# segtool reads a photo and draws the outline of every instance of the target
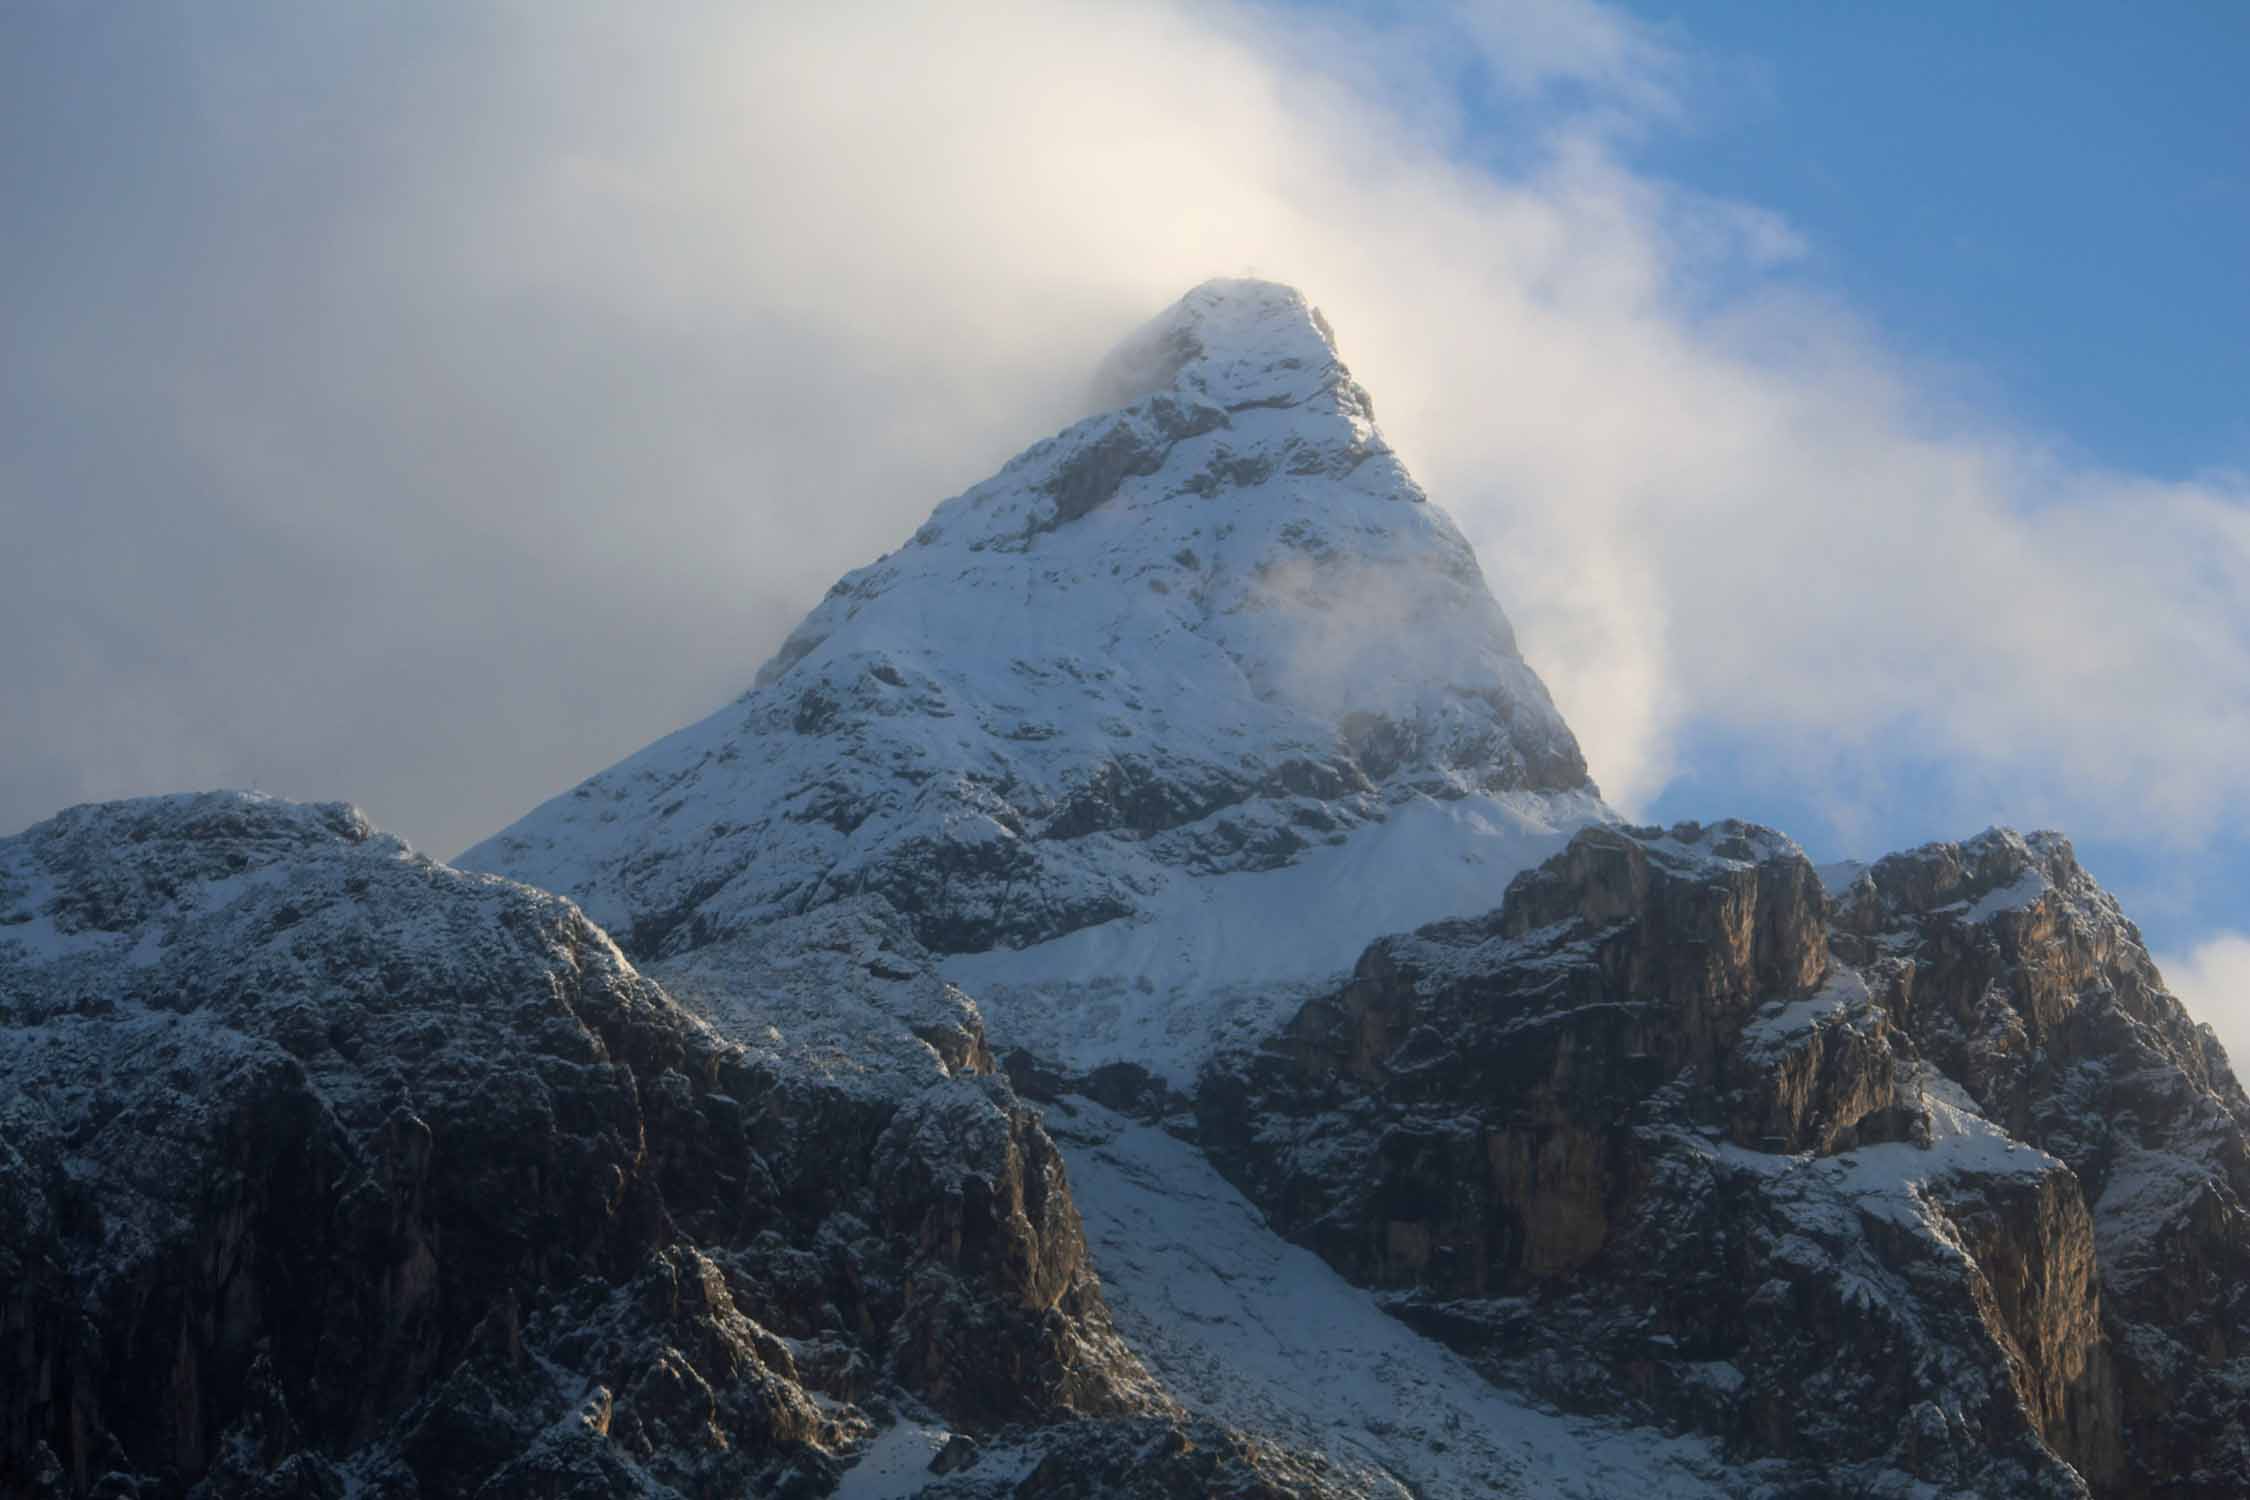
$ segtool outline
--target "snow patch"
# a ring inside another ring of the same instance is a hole
[[[1961,903],[1957,908],[1962,923],[1973,924],[1987,921],[2004,912],[2021,910],[2033,905],[2054,888],[2046,873],[2033,865],[2007,885],[1988,892],[1973,903]]]
[[[1768,1005],[1742,1029],[1742,1041],[1746,1049],[1755,1052],[1769,1051],[1803,1033],[1841,1020],[1871,1004],[1871,996],[1863,977],[1855,970],[1840,966],[1833,968],[1821,986],[1811,995],[1792,1002]]]
[[[1450,1500],[1505,1494],[1569,1497],[1714,1496],[1724,1493],[1722,1456],[1700,1440],[1554,1415],[1512,1397],[1439,1345],[1406,1327],[1308,1251],[1284,1242],[1193,1146],[1074,1097],[1047,1112],[1047,1126],[1064,1153],[1091,1249],[1118,1328],[1175,1398],[1196,1412],[1302,1449],[1317,1450],[1376,1493]]]
[[[858,1453],[830,1500],[907,1500],[935,1482],[929,1465],[953,1434],[940,1424],[907,1418],[875,1435]],[[981,1448],[970,1475],[978,1480],[1002,1484],[1025,1477],[1035,1465],[1040,1452],[1035,1445],[998,1445]]]
[[[1510,880],[1562,850],[1576,830],[1606,819],[1606,810],[1590,795],[1502,794],[1412,802],[1337,846],[1317,848],[1284,868],[1176,882],[1155,893],[1139,916],[1087,928],[1032,947],[944,958],[945,976],[976,997],[996,1046],[1020,1046],[1076,1072],[1119,1060],[1138,1064],[1176,1088],[1187,1088],[1214,1051],[1268,1036],[1303,1001],[1339,983],[1375,939],[1446,919],[1480,915],[1499,907]]]

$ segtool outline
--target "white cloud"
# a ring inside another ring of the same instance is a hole
[[[2238,1077],[2250,1077],[2250,935],[2227,931],[2202,942],[2184,955],[2159,958],[2158,964],[2170,988],[2180,998],[2194,1018],[2213,1027]]]
[[[2011,817],[2181,840],[2241,824],[2250,793],[2250,485],[2102,473],[1988,421],[1839,308],[1774,275],[1807,248],[1776,214],[1680,192],[1628,169],[1616,143],[1693,109],[1680,46],[1584,0],[1441,10],[1371,31],[1343,9],[1084,4],[433,10],[410,23],[288,11],[194,47],[184,225],[120,226],[86,267],[52,271],[86,311],[48,327],[34,409],[79,413],[89,436],[20,459],[43,548],[1,562],[0,666],[38,708],[0,812],[29,819],[63,799],[254,776],[283,792],[351,796],[444,853],[726,696],[832,577],[907,536],[930,506],[1074,414],[1082,380],[1110,339],[1204,276],[1249,270],[1298,283],[1328,312],[1394,443],[1469,535],[1612,797],[1632,807],[1665,784],[1689,717],[1758,739],[1779,774],[1810,785],[1905,746],[2011,790]],[[1481,66],[1536,127],[1494,174],[1446,101],[1463,66]]]

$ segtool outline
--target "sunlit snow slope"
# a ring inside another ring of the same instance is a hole
[[[1578,751],[1460,535],[1385,444],[1320,315],[1293,289],[1224,280],[1199,287],[1113,353],[1094,381],[1100,413],[1029,449],[991,479],[940,506],[903,549],[839,581],[737,702],[550,801],[461,860],[574,896],[641,958],[676,958],[848,897],[886,899],[983,1004],[995,1037],[1078,1066],[1124,1058],[1184,1078],[1224,1035],[1265,1028],[1281,1001],[1344,968],[1375,935],[1496,905],[1509,877],[1557,850],[1572,829],[1606,816]]]

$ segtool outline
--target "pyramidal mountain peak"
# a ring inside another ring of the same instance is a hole
[[[462,857],[462,864],[571,894],[640,957],[677,957],[849,898],[887,901],[922,944],[992,991],[987,1015],[1009,1040],[1035,1040],[1000,1018],[1016,1009],[1041,1040],[1086,1063],[1124,1058],[1184,1079],[1217,1034],[1208,993],[1322,979],[1350,965],[1363,921],[1330,923],[1340,942],[1261,949],[1244,938],[1284,888],[1372,907],[1399,927],[1464,913],[1583,824],[1607,818],[1575,740],[1527,662],[1467,543],[1384,441],[1321,316],[1290,287],[1218,280],[1198,287],[1124,342],[1095,376],[1107,408],[1028,448],[992,478],[941,504],[901,549],[844,577],[763,666],[747,696],[551,801]],[[1119,984],[1158,990],[1148,1016],[1177,1046],[1136,1052],[1057,993]],[[1460,871],[1403,883],[1383,871]]]
[[[2250,1097],[2062,835],[2005,831],[1817,869],[1784,833],[1739,821],[1637,828],[1609,809],[1464,540],[1383,439],[1324,319],[1290,287],[1231,279],[1202,284],[1125,340],[1093,375],[1095,411],[937,508],[908,541],[836,583],[733,702],[542,805],[449,866],[417,854],[351,808],[219,791],[77,807],[0,842],[0,1489],[43,1500],[732,1500],[738,1498],[1349,1496],[2239,1498],[2250,1470]]]

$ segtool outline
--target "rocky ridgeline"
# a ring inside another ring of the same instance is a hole
[[[1311,1003],[1265,1048],[1215,1063],[1195,1098],[1199,1139],[1280,1227],[1499,1378],[1568,1407],[1709,1434],[1769,1493],[1881,1494],[1913,1482],[1979,1495],[2238,1495],[2250,1470],[2244,1403],[2250,1392],[2249,1174],[2250,1106],[2211,1039],[2164,989],[2134,930],[2056,836],[1995,832],[1841,872],[1833,897],[1795,846],[1763,828],[1724,825],[1584,831],[1565,854],[1515,881],[1498,912],[1376,942],[1341,991]]]
[[[717,1036],[643,976],[566,900],[415,857],[349,809],[216,794],[77,809],[0,845],[0,1419],[0,1493],[12,1495],[519,1496],[822,1494],[896,1402],[913,1401],[967,1429],[1139,1412],[1166,1431],[1169,1406],[1112,1333],[1053,1144],[1001,1081],[927,1057],[925,1075],[902,1093],[851,1089]]]

